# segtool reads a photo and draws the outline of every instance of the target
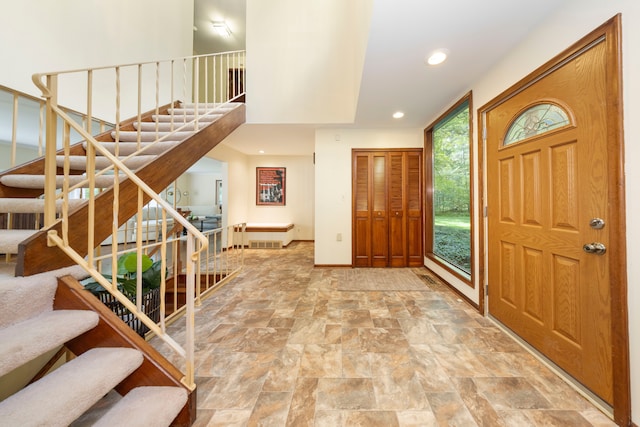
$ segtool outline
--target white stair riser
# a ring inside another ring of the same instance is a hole
[[[141,155],[130,157],[131,158],[120,157],[120,160],[130,169],[135,170],[145,165],[157,157],[154,155]],[[87,166],[87,156],[70,156],[69,161],[71,171],[72,170],[86,170]],[[112,164],[108,158],[101,156],[95,156],[95,166],[96,170],[101,170],[110,167]],[[56,159],[57,166],[61,168],[64,166],[64,156],[57,156]]]

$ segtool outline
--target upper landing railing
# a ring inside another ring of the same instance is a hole
[[[157,142],[180,140],[189,137],[185,132],[196,132],[206,125],[203,116],[214,114],[221,106],[243,98],[245,51],[240,51],[167,60],[69,71],[36,74],[32,78],[45,100],[45,206],[44,223],[47,228],[60,220],[62,232],[48,231],[49,246],[58,246],[72,259],[87,270],[91,276],[185,360],[183,383],[194,388],[194,308],[197,296],[196,285],[200,279],[201,254],[206,253],[210,241],[159,194],[164,189],[152,188],[125,164],[129,158],[148,152]],[[160,227],[152,245],[141,232],[135,233],[134,249],[137,254],[136,297],[133,303],[119,288],[116,279],[120,244],[128,241],[118,232],[122,224],[131,218],[123,218],[120,211],[135,212],[134,229],[142,230],[143,207],[151,201],[158,208],[157,221]],[[165,324],[165,295],[168,269],[168,241],[178,242],[186,246],[184,265],[186,288],[186,341],[183,346],[167,334]],[[146,315],[143,308],[142,253],[161,262],[161,311],[158,325]],[[82,249],[71,247],[69,223],[70,212],[69,195],[80,188],[86,199],[87,217],[86,256]],[[136,151],[131,154],[120,149],[126,144],[120,141],[124,131],[133,131],[132,121],[141,121],[152,114],[167,114],[171,115],[169,132],[161,131],[157,125],[153,142],[147,136],[142,140],[141,126],[137,126]],[[101,247],[95,236],[97,209],[111,210],[111,281],[101,274],[99,263],[105,260],[92,249]],[[71,174],[71,138],[72,130],[86,142],[86,173],[80,176]],[[116,124],[112,133],[114,148],[109,150],[91,134],[95,116]],[[99,206],[98,195],[103,188],[113,192],[113,203],[108,206]],[[62,104],[80,112],[86,118],[80,123],[58,105]],[[192,103],[195,111],[188,113],[170,108],[181,103]],[[64,154],[62,177],[58,176],[57,151],[61,148]],[[160,238],[182,230],[187,233],[179,239]],[[108,159],[107,167],[96,165],[96,156]],[[56,199],[62,199],[63,209],[56,215]],[[128,191],[132,182],[136,188],[135,192]],[[62,133],[56,129],[60,120],[62,124]],[[112,185],[104,186],[105,178]],[[172,171],[160,171],[168,176]],[[164,179],[175,180],[177,176]],[[169,230],[166,224],[173,224]]]
[[[45,101],[20,91],[0,85],[0,147],[9,155],[0,157],[0,171],[11,168],[17,165],[44,156],[44,121]],[[77,122],[82,123],[83,127],[91,129],[93,136],[113,128],[113,124],[97,118],[93,118],[91,126],[87,127],[86,117],[79,112],[60,106],[65,112]],[[71,135],[71,139],[79,140],[78,134]],[[63,140],[59,134],[58,141]]]

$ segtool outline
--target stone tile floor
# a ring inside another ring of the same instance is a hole
[[[403,282],[393,284],[387,270],[381,276],[381,290],[340,290],[345,268],[313,268],[313,243],[295,242],[283,250],[247,250],[244,271],[199,307],[196,320],[196,370],[198,389],[198,417],[195,426],[578,426],[607,426],[615,424],[469,305],[460,299],[425,269],[409,269],[424,286],[423,290],[385,290],[403,288]],[[170,326],[179,338],[183,321]],[[406,280],[407,269],[401,269],[397,276]]]

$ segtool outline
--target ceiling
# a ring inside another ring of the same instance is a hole
[[[358,127],[394,126],[423,127],[465,94],[490,68],[523,40],[527,34],[555,9],[562,0],[537,0],[533,3],[508,0],[466,0],[446,1],[405,0],[399,1],[375,0],[355,122]],[[436,66],[427,66],[424,61],[430,53],[439,48],[446,48],[450,51],[448,61]],[[405,112],[404,118],[394,121],[391,116],[397,109]]]
[[[537,0],[534,7],[523,7],[522,2],[510,0],[439,0],[373,0],[373,8],[355,119],[352,125],[339,124],[339,127],[370,128],[423,128],[470,89],[495,63],[501,59],[564,0]],[[194,51],[198,54],[246,49],[245,30],[246,0],[194,0]],[[310,155],[314,150],[314,131],[318,126],[312,123],[307,125],[285,125],[245,124],[228,138],[224,143],[239,151],[256,155],[261,148],[271,155]],[[443,64],[431,67],[425,65],[425,59],[429,53],[438,48],[447,48],[450,52],[449,59]],[[214,33],[211,22],[227,21],[232,33],[229,38],[221,38]],[[405,113],[404,118],[397,120],[390,116],[399,109]],[[5,104],[0,98],[0,107]]]
[[[373,9],[355,120],[351,127],[362,128],[422,128],[472,88],[474,83],[521,41],[564,0],[537,0],[534,7],[524,7],[522,2],[510,0],[459,0],[455,1],[417,0],[373,0]],[[198,53],[245,49],[244,17],[246,12],[245,0],[195,0],[195,22],[198,29],[194,34],[194,47]],[[310,154],[313,150],[313,143],[305,142],[294,147],[286,138],[277,138],[284,126],[254,125],[244,125],[239,135],[232,135],[229,142],[232,147],[248,154],[255,154],[263,144],[265,136],[270,134],[269,154]],[[208,29],[212,20],[226,19],[233,33],[231,37],[222,41]],[[432,50],[446,48],[450,53],[447,62],[437,66],[426,66],[425,59]],[[316,126],[299,125],[289,132],[312,135]],[[401,119],[392,119],[392,114],[400,109],[406,115]]]

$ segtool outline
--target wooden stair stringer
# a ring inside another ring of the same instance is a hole
[[[216,121],[208,125],[179,144],[160,155],[150,163],[136,171],[137,175],[156,192],[161,192],[198,160],[203,157],[245,121],[246,108],[243,104],[232,110]],[[48,247],[47,242],[47,230],[56,230],[61,236],[62,225],[60,220],[47,229],[41,230],[20,244],[17,258],[16,275],[26,276],[71,265],[73,261],[58,247]],[[95,197],[95,242],[101,242],[112,234],[112,208],[114,200],[113,189],[108,189]],[[69,216],[69,230],[74,230],[69,235],[70,246],[82,256],[87,256],[88,205],[82,205]],[[119,226],[131,218],[137,211],[137,195],[138,187],[127,178],[120,182],[119,195]],[[148,202],[149,198],[145,196],[144,203]]]
[[[183,374],[160,353],[122,321],[97,298],[88,291],[72,275],[59,278],[53,306],[54,310],[90,310],[98,314],[99,318],[98,325],[92,329],[66,343],[66,347],[74,354],[79,355],[93,348],[100,347],[117,347],[132,348],[141,352],[143,356],[143,364],[114,388],[122,397],[131,390],[140,386],[171,386],[184,388],[188,394],[188,400],[172,425],[177,426],[191,426],[196,418],[197,395],[196,390],[189,390],[181,381]]]

